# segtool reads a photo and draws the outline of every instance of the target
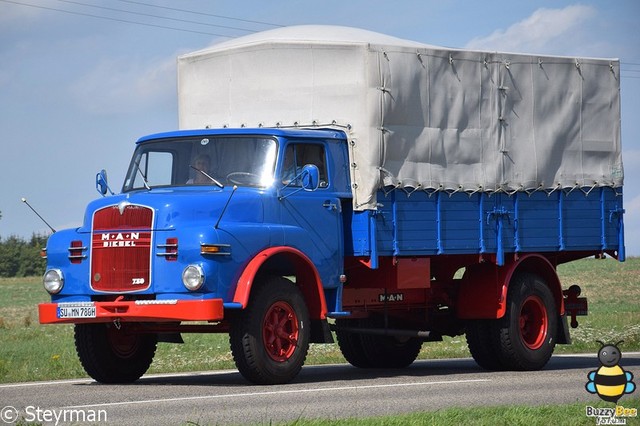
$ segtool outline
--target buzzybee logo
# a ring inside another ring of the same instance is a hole
[[[606,344],[596,341],[602,345],[598,353],[598,358],[601,364],[600,368],[588,373],[588,381],[585,387],[589,393],[596,394],[604,401],[617,403],[621,396],[625,394],[629,394],[635,391],[636,385],[632,380],[633,374],[624,370],[619,364],[622,354],[618,346],[622,341],[615,344]]]
[[[619,399],[625,394],[629,394],[635,391],[636,386],[633,380],[633,373],[624,370],[619,364],[622,356],[619,346],[623,341],[613,344],[607,344],[597,341],[601,346],[598,352],[598,358],[601,365],[599,368],[588,373],[588,381],[585,386],[587,392],[598,395],[603,401],[616,403],[615,408],[596,408],[589,406],[586,407],[586,416],[595,418],[597,425],[609,424],[622,425],[626,425],[626,418],[631,417],[637,417],[637,408],[627,408],[617,404]]]

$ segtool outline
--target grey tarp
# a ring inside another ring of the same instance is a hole
[[[593,59],[473,51],[436,47],[352,28],[325,26],[302,26],[271,30],[220,43],[204,50],[181,56],[178,61],[179,118],[180,128],[227,127],[343,127],[350,138],[350,165],[355,209],[376,209],[376,191],[380,189],[510,192],[623,185],[620,137],[619,60]]]

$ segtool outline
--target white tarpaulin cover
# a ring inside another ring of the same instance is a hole
[[[352,28],[325,26],[302,26],[277,29],[234,39],[178,58],[179,123],[181,128],[281,126],[318,127],[338,126],[344,129],[350,137],[350,163],[355,209],[376,209],[376,192],[381,188],[400,188],[406,191],[421,190],[511,192],[622,185],[623,175],[620,140],[619,60],[530,55],[441,48]]]

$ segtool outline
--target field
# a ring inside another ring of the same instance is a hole
[[[0,383],[86,377],[76,355],[73,340],[73,327],[69,325],[39,325],[37,315],[37,303],[48,301],[48,296],[42,287],[40,278],[0,279]],[[565,288],[572,284],[578,284],[589,299],[590,316],[578,317],[581,326],[572,330],[573,345],[558,345],[555,353],[596,353],[599,347],[597,341],[612,342],[625,341],[620,346],[623,352],[640,350],[640,258],[632,258],[621,264],[611,259],[602,260],[587,259],[560,266],[559,273]],[[186,345],[160,344],[149,373],[195,371],[234,368],[226,335],[210,335],[193,334],[184,336]],[[420,355],[422,359],[461,357],[469,356],[464,335],[453,338],[447,338],[442,342],[424,344]],[[345,362],[336,344],[330,345],[312,345],[306,364],[341,363]]]

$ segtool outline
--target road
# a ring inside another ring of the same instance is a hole
[[[270,423],[305,418],[337,418],[376,416],[455,407],[519,404],[532,405],[570,403],[582,400],[586,404],[599,402],[599,398],[586,392],[587,373],[601,366],[595,355],[555,355],[544,370],[536,372],[485,372],[470,359],[438,360],[422,360],[403,370],[361,370],[348,365],[306,366],[292,384],[273,386],[251,386],[234,370],[211,372],[146,376],[132,385],[101,385],[86,379],[0,385],[0,420],[9,420],[17,414],[24,419],[42,421],[46,424],[55,424],[56,419],[77,420],[82,415],[98,424],[127,424],[150,425],[180,424],[190,421],[201,425],[214,424]],[[624,353],[620,366],[634,374],[636,385],[640,376],[640,353]],[[619,403],[624,406],[624,397]]]

